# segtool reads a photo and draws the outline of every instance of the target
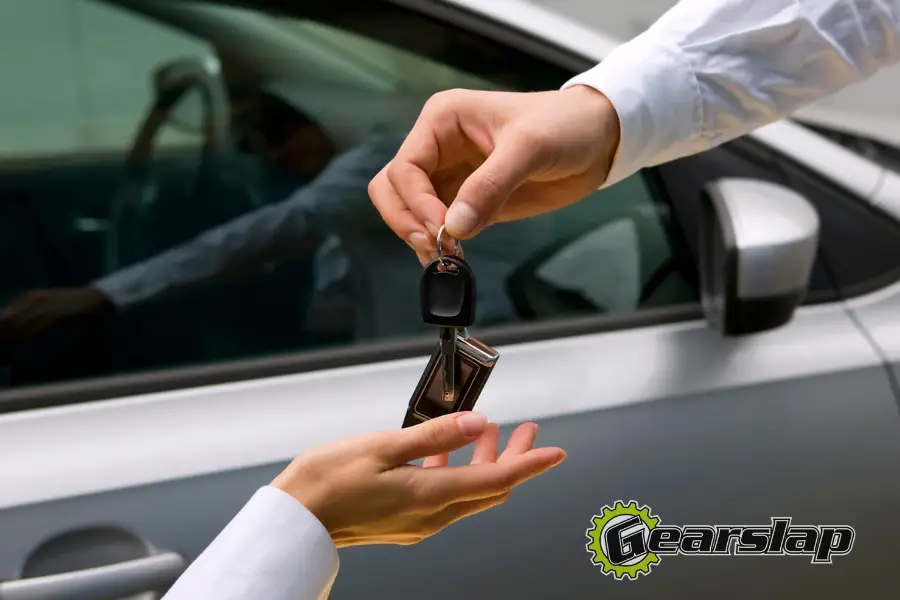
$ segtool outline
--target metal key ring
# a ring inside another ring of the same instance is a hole
[[[445,225],[442,225],[439,230],[437,237],[437,255],[440,260],[442,265],[447,266],[444,260],[443,245],[442,243],[445,230]],[[455,240],[456,244],[454,249],[453,256],[458,257],[461,250],[461,245],[459,240]]]

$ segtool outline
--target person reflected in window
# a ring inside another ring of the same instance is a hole
[[[318,168],[322,171],[308,184],[301,187],[280,202],[270,204],[203,232],[193,239],[80,287],[29,291],[14,298],[0,313],[0,339],[23,341],[68,320],[99,313],[120,311],[145,302],[239,276],[273,263],[314,255],[316,264],[316,301],[312,309],[334,308],[344,296],[351,294],[352,322],[348,324],[357,340],[412,335],[423,331],[419,307],[419,264],[409,256],[409,246],[394,236],[370,201],[367,185],[396,153],[407,130],[373,132],[349,150],[338,153],[323,128],[313,127],[295,101],[273,85],[268,87],[270,94],[281,93],[279,120],[256,132],[265,140],[262,151],[266,159],[283,170],[302,175]],[[533,220],[495,225],[489,232],[463,248],[478,277],[478,321],[480,325],[509,322],[517,318],[504,287],[507,275],[536,249],[549,235],[549,221]]]

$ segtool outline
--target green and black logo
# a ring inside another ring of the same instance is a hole
[[[791,524],[791,518],[772,518],[770,525],[662,525],[660,518],[652,514],[650,508],[633,501],[627,502],[618,501],[612,506],[605,506],[600,515],[595,515],[586,533],[589,540],[586,546],[593,565],[601,567],[603,573],[619,580],[633,580],[650,573],[652,567],[659,564],[663,556],[672,555],[729,556],[808,556],[813,564],[830,564],[834,556],[846,555],[851,552],[856,535],[853,527],[842,525],[795,526]]]

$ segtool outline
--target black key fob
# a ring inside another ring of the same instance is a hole
[[[430,262],[424,269],[420,283],[420,299],[423,323],[431,325],[461,329],[471,326],[475,320],[476,298],[476,284],[472,269],[464,259],[454,256],[444,256]]]
[[[440,342],[431,357],[410,400],[402,427],[409,427],[437,417],[461,411],[472,411],[499,355],[494,349],[468,336],[467,328],[475,322],[476,288],[474,273],[468,263],[457,255],[449,256],[441,252],[443,227],[438,234],[438,257],[425,266],[420,283],[420,299],[423,322],[440,328]]]

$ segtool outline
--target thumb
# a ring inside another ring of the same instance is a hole
[[[538,169],[544,153],[537,142],[524,140],[522,135],[512,135],[499,143],[479,168],[472,173],[461,186],[445,217],[445,224],[449,235],[456,239],[467,239],[473,237],[489,224],[491,219],[515,191],[533,175]]]
[[[453,451],[463,447],[481,435],[487,427],[487,419],[483,414],[467,412],[447,415],[395,432],[395,439],[390,448],[386,448],[385,458],[395,466],[429,456]]]

